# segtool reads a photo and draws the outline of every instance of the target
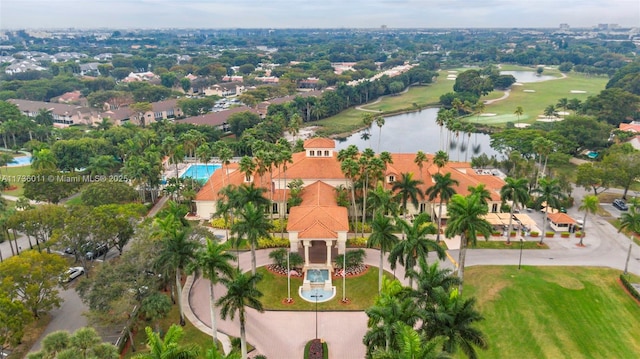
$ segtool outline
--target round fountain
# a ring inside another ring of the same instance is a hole
[[[303,284],[299,289],[299,293],[300,297],[309,302],[315,303],[316,302],[320,303],[328,301],[334,298],[336,294],[335,286],[332,286],[332,281],[329,268],[308,268],[305,273]]]

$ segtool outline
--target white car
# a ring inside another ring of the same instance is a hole
[[[61,276],[61,282],[66,283],[70,282],[85,273],[85,269],[82,267],[71,267],[65,272],[63,276]]]

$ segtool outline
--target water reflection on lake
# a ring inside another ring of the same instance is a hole
[[[549,80],[556,79],[556,77],[547,75],[539,75],[534,71],[501,71],[500,74],[503,75],[513,75],[518,83],[527,83],[540,82]]]
[[[337,141],[336,146],[338,150],[343,149],[353,144],[362,150],[370,146],[375,152],[386,151],[393,153],[414,153],[420,150],[426,153],[434,153],[441,149],[441,133],[440,128],[435,122],[438,110],[436,107],[417,112],[402,114],[385,118],[385,123],[380,134],[380,128],[374,123],[370,130],[370,140],[362,139],[363,130],[350,136],[344,141]],[[466,156],[467,161],[481,153],[485,153],[489,156],[496,155],[499,159],[501,156],[490,147],[490,135],[473,133],[470,137],[461,132],[457,140],[452,134],[454,147],[450,145],[445,146],[449,151],[450,161],[464,161]],[[446,127],[442,132],[443,142],[447,140]],[[464,138],[464,145],[460,145]]]

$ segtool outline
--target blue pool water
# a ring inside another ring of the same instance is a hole
[[[9,167],[16,166],[22,166],[29,165],[31,162],[32,157],[30,156],[21,156],[13,159],[13,161],[8,164]]]
[[[307,279],[312,283],[324,283],[329,277],[329,271],[326,269],[309,269],[307,272]]]
[[[185,178],[189,177],[201,181],[206,181],[211,174],[216,170],[222,167],[218,164],[197,164],[195,165],[190,165],[187,169],[181,176],[181,178]]]
[[[331,290],[327,291],[320,289],[314,289],[307,291],[303,291],[300,286],[299,291],[300,297],[309,302],[314,303],[317,301],[319,303],[327,302],[335,297],[336,293],[335,287]]]

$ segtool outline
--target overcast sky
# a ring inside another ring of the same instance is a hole
[[[253,28],[375,28],[386,24],[389,28],[470,27],[557,27],[561,23],[567,23],[572,27],[590,27],[600,23],[614,23],[624,26],[640,27],[640,0],[369,0],[173,0],[0,0],[0,29],[30,28],[100,28]]]

